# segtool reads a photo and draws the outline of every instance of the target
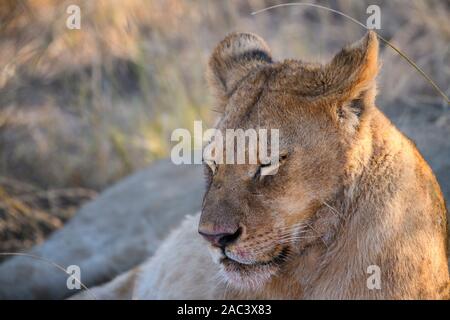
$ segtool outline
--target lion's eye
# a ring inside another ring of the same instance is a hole
[[[215,161],[214,160],[204,159],[204,162],[208,165],[211,170],[213,175],[216,173],[217,169],[217,165]]]
[[[261,180],[265,177],[263,176],[274,175],[278,170],[279,166],[279,162],[275,163],[261,164],[258,168],[256,172],[255,171],[254,179]]]
[[[255,171],[254,179],[262,180],[265,176],[275,175],[277,173],[282,161],[283,163],[287,156],[287,154],[284,154],[280,156],[279,161],[272,163],[272,162],[265,164],[261,164],[258,168],[256,172]]]
[[[263,165],[260,166],[260,175],[261,177],[265,176],[272,175],[276,174],[281,163],[277,162],[272,164],[271,163]]]
[[[216,146],[214,142],[209,142],[204,148],[202,153],[203,159],[202,159],[205,164],[210,168],[211,172],[214,176],[217,170],[217,165],[215,156],[215,150]]]

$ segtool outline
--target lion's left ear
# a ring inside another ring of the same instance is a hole
[[[361,40],[346,48],[339,52],[325,68],[326,75],[331,83],[330,86],[336,94],[341,104],[351,105],[353,101],[357,101],[356,108],[354,105],[351,111],[359,115],[364,111],[357,108],[374,103],[376,92],[376,79],[379,69],[379,63],[378,59],[379,49],[379,45],[376,32],[369,31]]]
[[[209,60],[208,77],[209,84],[220,100],[226,104],[226,101],[239,84],[241,80],[253,70],[258,67],[272,62],[272,59],[269,47],[262,38],[254,34],[248,33],[232,33],[219,43],[213,52]]]

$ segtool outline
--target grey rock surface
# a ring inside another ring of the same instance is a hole
[[[192,165],[176,166],[167,160],[157,162],[146,169],[136,173],[104,191],[98,198],[82,207],[78,213],[64,227],[53,234],[41,245],[34,247],[29,253],[46,259],[64,267],[71,265],[79,265],[81,272],[81,281],[88,287],[102,283],[138,264],[151,255],[170,230],[186,215],[199,211],[204,187],[201,167]],[[68,289],[66,284],[68,276],[55,266],[40,260],[20,256],[9,259],[0,265],[0,299],[59,299],[64,298],[77,292]]]

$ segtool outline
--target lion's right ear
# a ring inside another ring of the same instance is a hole
[[[208,81],[211,87],[220,99],[225,102],[232,93],[237,87],[240,81],[244,78],[254,69],[262,65],[267,64],[272,62],[270,50],[268,46],[263,39],[256,35],[249,33],[232,33],[219,43],[213,52],[209,60],[208,77]]]

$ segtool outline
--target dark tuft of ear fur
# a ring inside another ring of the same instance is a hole
[[[379,50],[379,45],[376,32],[369,31],[361,40],[345,48],[335,56],[325,69],[330,82],[330,87],[334,88],[334,92],[338,94],[338,116],[344,114],[348,115],[352,114],[359,118],[364,112],[366,107],[374,104],[376,93],[376,79],[379,69],[379,62],[378,58]]]
[[[263,39],[256,35],[249,33],[232,33],[219,43],[213,52],[209,60],[208,81],[213,89],[220,99],[227,99],[237,87],[240,81],[254,69],[262,65],[267,64],[272,62],[270,50],[268,46]]]

